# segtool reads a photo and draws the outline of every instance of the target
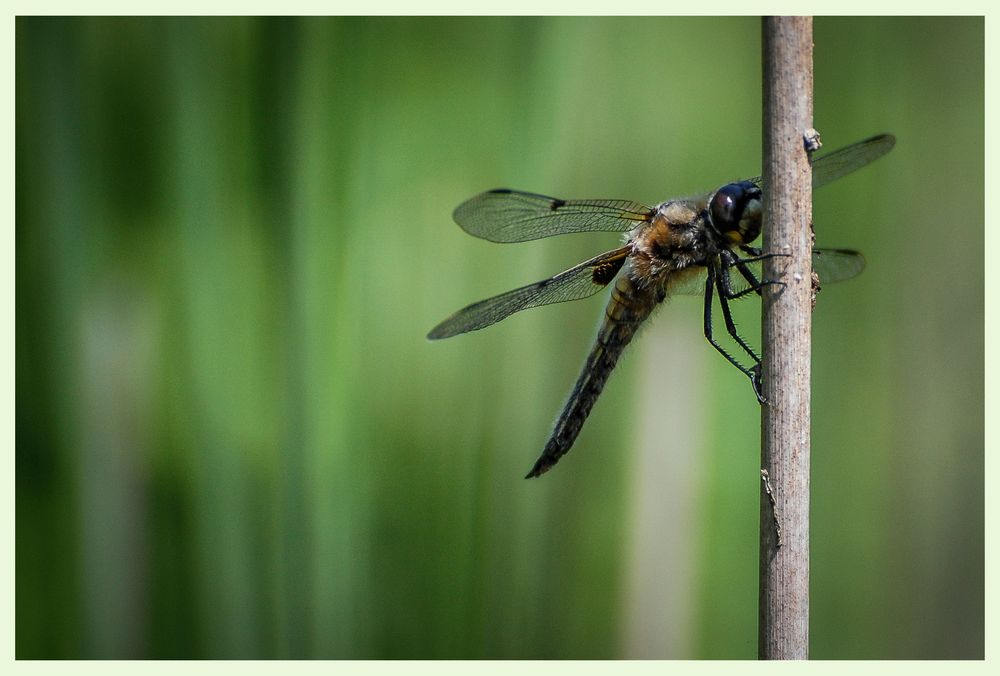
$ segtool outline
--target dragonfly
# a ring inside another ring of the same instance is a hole
[[[539,458],[525,478],[536,478],[553,467],[571,448],[626,346],[655,308],[673,294],[701,294],[704,300],[704,334],[711,345],[750,380],[759,403],[766,404],[759,387],[761,358],[737,332],[729,302],[755,292],[770,284],[781,284],[780,280],[762,280],[759,271],[762,259],[783,254],[767,253],[752,245],[761,231],[763,178],[757,177],[727,184],[697,197],[670,199],[653,207],[629,200],[582,199],[566,200],[510,189],[494,189],[476,195],[456,208],[452,217],[465,233],[498,243],[521,242],[570,233],[600,231],[625,233],[624,244],[546,279],[466,306],[430,330],[428,339],[437,340],[485,328],[525,309],[589,297],[614,283],[596,339],[568,399]],[[876,160],[894,148],[895,136],[880,134],[811,159],[813,188],[826,185]],[[813,269],[825,285],[859,275],[866,261],[855,249],[813,249]],[[728,333],[750,364],[741,362],[715,338],[712,317],[716,298]]]

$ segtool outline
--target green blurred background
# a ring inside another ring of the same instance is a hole
[[[509,186],[566,197],[620,197],[653,203],[760,172],[760,24],[751,18],[16,19],[16,651],[18,657],[331,658],[755,658],[760,410],[745,380],[703,341],[698,299],[678,298],[659,313],[626,356],[571,454],[540,480],[523,481],[589,349],[604,297],[527,312],[481,333],[429,344],[426,330],[464,304],[546,276],[616,245],[617,236],[587,234],[506,247],[472,239],[450,221],[452,208],[481,189]],[[823,19],[815,21],[815,121],[828,151],[883,130],[899,135],[893,154],[816,194],[817,243],[863,249],[869,268],[856,280],[823,290],[815,316],[812,505],[812,656],[818,658],[982,658],[984,654],[984,235],[984,23],[981,18]],[[757,342],[758,304],[740,304],[739,324]]]

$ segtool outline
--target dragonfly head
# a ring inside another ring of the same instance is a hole
[[[714,194],[710,201],[708,211],[710,225],[715,232],[728,240],[733,246],[752,243],[760,235],[762,206],[760,188],[750,180],[725,185]]]

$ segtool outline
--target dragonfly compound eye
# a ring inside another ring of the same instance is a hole
[[[761,196],[760,189],[750,181],[725,185],[713,195],[709,207],[709,213],[712,225],[717,232],[735,243],[749,243],[759,235],[760,228]]]

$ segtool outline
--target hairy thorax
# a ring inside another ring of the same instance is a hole
[[[715,248],[706,237],[704,204],[699,201],[676,200],[662,203],[651,220],[630,234],[632,249],[628,274],[638,287],[665,289],[671,278],[683,273],[694,272],[695,267],[704,265],[706,257],[712,254]]]

